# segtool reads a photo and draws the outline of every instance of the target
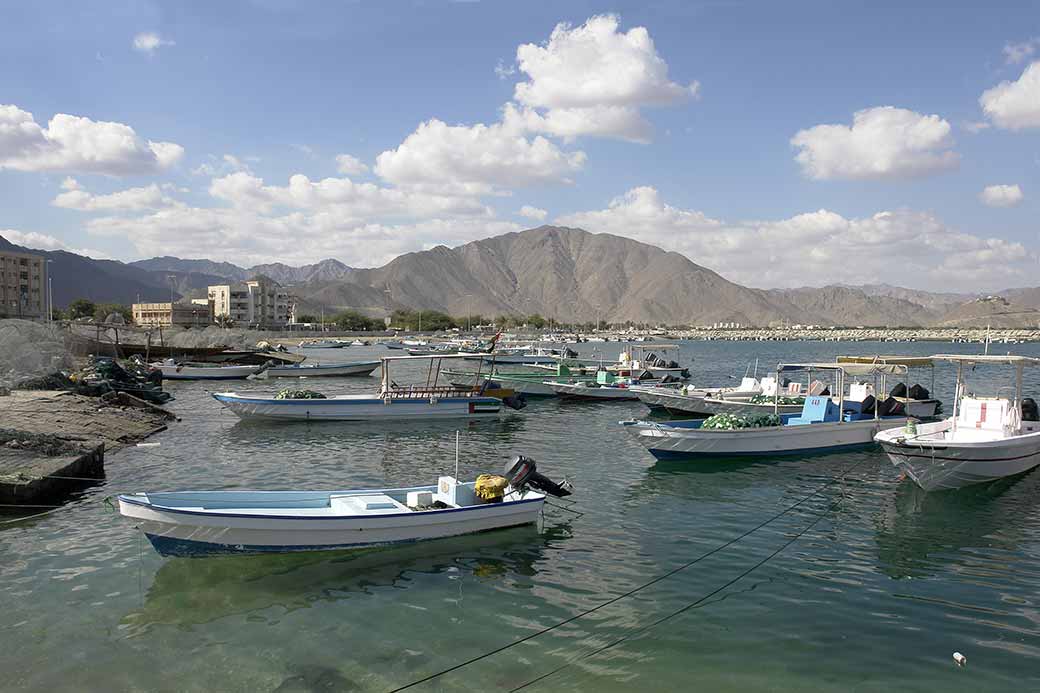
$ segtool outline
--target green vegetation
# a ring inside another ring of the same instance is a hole
[[[328,321],[334,323],[340,330],[349,331],[371,331],[382,330],[384,327],[383,321],[379,319],[369,317],[357,311],[351,310],[347,310],[332,316]]]
[[[127,324],[132,323],[132,311],[130,307],[122,304],[114,303],[95,303],[87,299],[80,298],[71,302],[64,314],[55,309],[55,319],[66,318],[72,320],[91,318],[97,322],[103,322],[113,313],[121,315]]]

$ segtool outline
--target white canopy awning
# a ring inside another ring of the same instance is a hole
[[[815,370],[826,371],[841,371],[847,375],[858,376],[887,375],[904,375],[908,370],[907,366],[900,364],[881,364],[871,363],[867,364],[853,363],[825,363],[778,364],[777,372],[805,371]]]

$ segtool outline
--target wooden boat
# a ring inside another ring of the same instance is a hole
[[[460,358],[453,355],[426,357],[385,357],[381,359],[381,386],[379,391],[371,394],[349,394],[317,399],[281,399],[269,394],[241,394],[233,392],[214,393],[213,397],[241,418],[293,421],[372,421],[398,419],[431,419],[460,417],[473,418],[498,416],[503,404],[503,399],[486,395],[483,387],[462,387],[438,385],[441,360]],[[426,383],[421,385],[398,386],[390,376],[391,364],[402,361],[424,361],[429,363]],[[507,399],[507,405],[520,409],[524,404]]]
[[[954,489],[1020,474],[1040,465],[1040,427],[1035,402],[1021,397],[1024,367],[1040,365],[1040,359],[1020,356],[937,355],[931,358],[956,363],[958,370],[953,414],[948,418],[934,423],[908,424],[903,428],[879,432],[875,438],[895,465],[901,468],[918,486],[927,491]],[[967,394],[964,384],[964,366],[973,367],[985,364],[1013,365],[1016,375],[1014,396],[981,397]]]
[[[436,485],[391,489],[328,491],[193,491],[125,494],[118,496],[120,514],[134,520],[160,554],[170,556],[199,556],[209,554],[283,552],[355,549],[455,536],[532,523],[538,519],[547,494],[563,496],[571,494],[568,482],[556,483],[536,473],[534,461],[520,456],[509,463],[496,499],[486,500],[476,493],[477,482],[460,482],[453,476],[440,476]]]
[[[770,412],[781,425],[759,425],[757,421],[754,427],[721,429],[704,427],[706,420],[700,419],[662,423],[642,421],[623,421],[621,425],[656,457],[729,457],[824,452],[852,446],[871,445],[878,432],[903,426],[907,420],[906,411],[891,415],[893,405],[889,403],[884,411],[864,383],[852,383],[848,396],[844,396],[846,376],[873,376],[906,375],[908,366],[894,363],[878,364],[835,364],[780,364],[777,369],[777,380],[784,373],[799,371],[831,372],[837,395],[819,394],[806,397],[800,415],[782,414],[778,405]],[[921,407],[930,405],[930,411],[933,416],[939,402],[921,400]]]
[[[380,366],[380,361],[376,360],[337,364],[298,364],[287,366],[271,366],[255,376],[262,379],[274,377],[333,377],[356,376],[368,376]]]
[[[151,367],[162,372],[164,380],[222,380],[245,379],[262,371],[265,367],[250,365],[222,365],[202,363],[175,363],[169,359],[161,363],[152,363]]]

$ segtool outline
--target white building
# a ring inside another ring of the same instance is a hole
[[[235,326],[271,329],[279,329],[284,327],[290,322],[290,297],[287,291],[275,281],[262,277],[241,283],[208,286],[208,300],[212,303],[214,319],[230,319]]]
[[[34,254],[3,251],[0,255],[0,317],[17,318],[38,318],[47,316],[47,262],[44,257]]]

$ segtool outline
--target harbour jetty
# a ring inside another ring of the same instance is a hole
[[[134,444],[164,429],[175,416],[170,412],[125,393],[111,393],[102,397],[91,397],[64,391],[0,391],[0,504],[27,506],[57,503],[70,491],[83,486],[90,479],[104,477],[104,452]]]

